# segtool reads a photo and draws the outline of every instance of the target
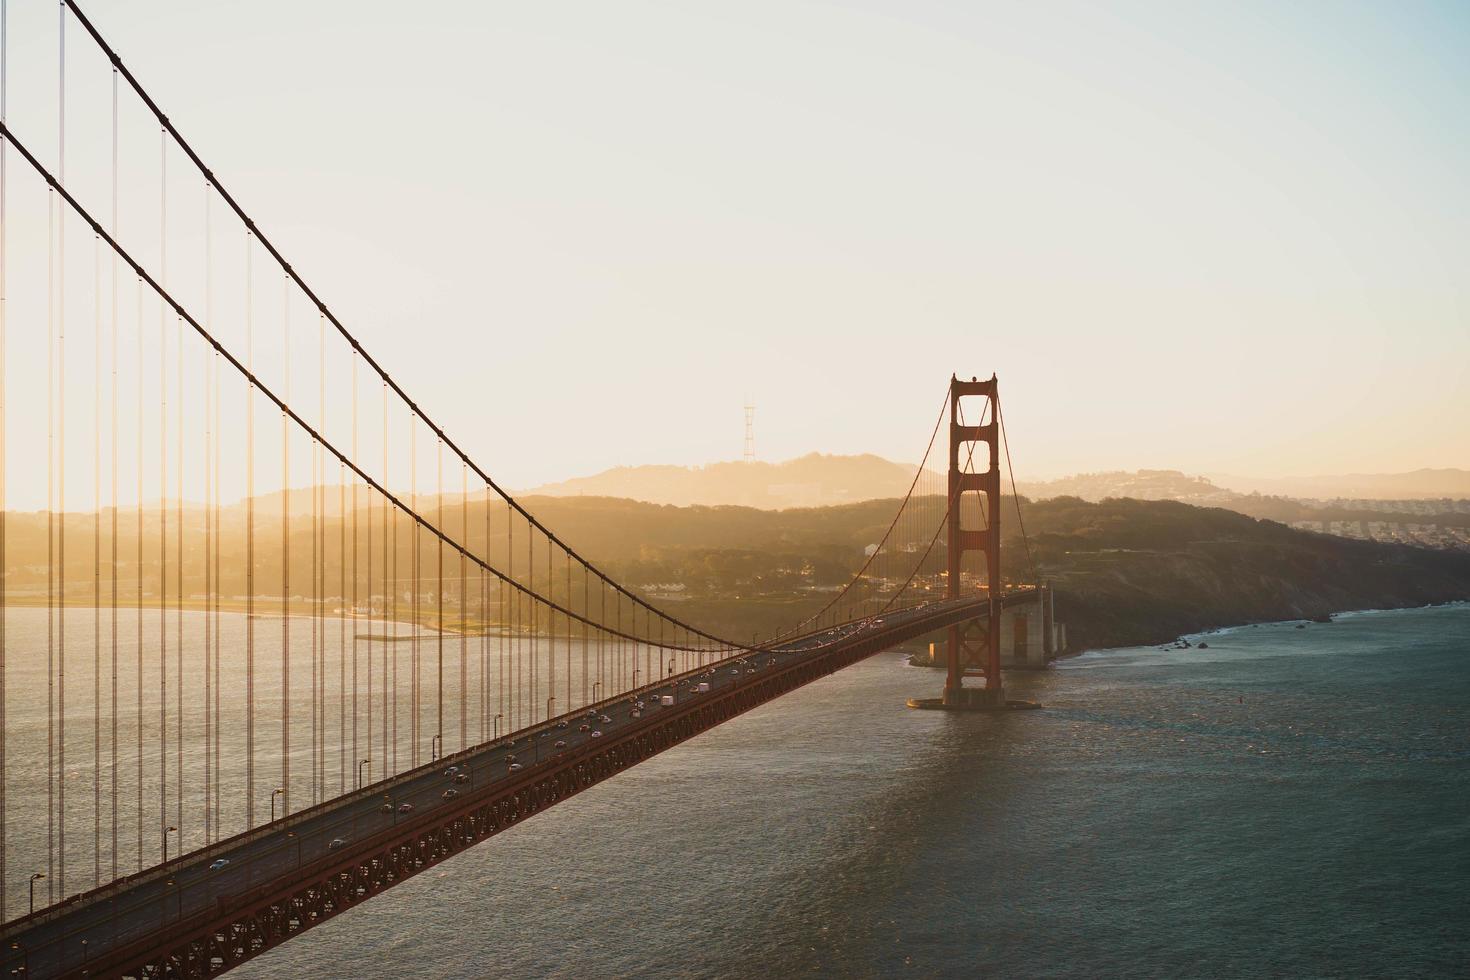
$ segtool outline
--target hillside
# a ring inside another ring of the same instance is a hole
[[[1069,636],[1074,646],[1099,647],[1157,642],[1188,632],[1241,623],[1320,617],[1348,609],[1405,607],[1470,598],[1470,555],[1314,534],[1218,508],[1201,508],[1170,501],[1109,500],[1095,505],[1072,497],[1032,503],[1025,512],[1037,563],[1058,588],[1058,616],[1069,620]]]
[[[1348,609],[1402,607],[1470,598],[1470,555],[1314,534],[1230,511],[1167,501],[1114,499],[1098,502],[1063,497],[1022,504],[1035,565],[1058,589],[1058,616],[1068,622],[1072,649],[1158,642],[1188,632],[1241,623],[1317,617]],[[770,631],[816,601],[806,590],[840,582],[861,564],[862,547],[879,539],[897,501],[775,512],[746,508],[672,508],[619,500],[542,498],[533,509],[628,581],[643,584],[678,582],[688,587],[680,608],[716,629]],[[1009,497],[1004,510],[1004,571],[1008,578],[1030,579],[1030,568]]]
[[[1227,510],[1167,501],[1060,497],[1022,504],[1032,555],[1026,552],[1010,497],[1004,501],[1004,574],[1011,581],[1050,580],[1057,588],[1057,615],[1067,624],[1071,649],[1151,643],[1189,632],[1238,623],[1317,617],[1347,609],[1409,606],[1470,598],[1470,554],[1358,540],[1300,530]],[[527,508],[616,579],[641,590],[682,617],[728,637],[770,634],[811,612],[864,563],[864,549],[882,539],[898,501],[891,498],[820,508],[676,507],[612,497],[526,497]],[[40,602],[47,584],[46,517],[41,513],[8,514],[5,589],[13,601]],[[159,523],[150,509],[140,549],[130,520],[121,530],[120,572],[129,596],[139,578],[150,601],[159,587]],[[244,593],[245,517],[237,506],[221,515],[221,587],[230,596]],[[256,513],[256,594],[277,595],[280,586],[279,519],[265,507]],[[469,503],[470,547],[503,564],[508,544],[500,519],[487,525],[481,500]],[[204,581],[202,512],[184,511],[187,593]],[[292,524],[292,583],[312,580],[311,523]],[[91,515],[67,514],[68,538],[90,557],[94,525]],[[86,561],[67,584],[71,602],[89,602],[94,584]],[[326,582],[343,582],[346,553],[338,546],[324,554]],[[321,531],[329,542],[347,540],[340,515],[323,517]],[[361,532],[382,516],[363,509],[356,524]],[[943,555],[933,554],[926,575],[943,568]],[[104,523],[100,554],[112,554]]]

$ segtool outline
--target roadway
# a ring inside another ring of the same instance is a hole
[[[937,601],[846,624],[669,677],[636,690],[450,756],[175,859],[168,863],[15,921],[3,930],[4,969],[25,968],[25,976],[48,977],[84,971],[86,960],[166,928],[171,923],[291,874],[303,865],[406,822],[418,820],[467,793],[522,776],[559,755],[597,740],[654,722],[670,698],[674,706],[754,680],[763,671],[817,657],[858,637],[869,638],[887,632],[911,632],[914,622],[977,600],[971,598]]]

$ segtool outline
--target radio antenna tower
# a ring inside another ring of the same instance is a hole
[[[753,427],[755,406],[747,401],[744,407],[745,425],[744,448],[744,462],[749,463],[754,462],[755,456],[754,431]]]

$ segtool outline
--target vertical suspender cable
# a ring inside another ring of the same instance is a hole
[[[54,894],[55,804],[55,721],[54,688],[55,682],[54,615],[55,593],[54,466],[55,446],[54,420],[55,408],[55,332],[54,315],[55,293],[54,275],[55,253],[55,215],[53,205],[54,196],[48,186],[47,302],[47,501],[46,505],[47,535],[47,829],[47,899],[49,903]]]
[[[339,462],[339,557],[339,652],[338,660],[339,672],[339,681],[337,690],[339,742],[339,792],[346,792],[346,778],[348,764],[346,742],[346,648],[347,597],[346,488],[346,465]]]
[[[57,500],[59,511],[57,530],[57,575],[58,583],[57,626],[57,814],[58,823],[57,898],[66,895],[66,690],[65,686],[66,660],[65,608],[66,594],[66,495],[65,491],[66,451],[66,360],[65,279],[66,259],[65,242],[66,210],[58,199],[57,250]],[[58,178],[65,183],[65,7],[59,9],[59,137]]]
[[[213,739],[214,797],[211,803],[213,821],[217,834],[223,834],[220,816],[221,786],[223,773],[221,756],[222,726],[221,698],[222,688],[222,659],[220,600],[222,591],[221,560],[223,538],[221,521],[222,505],[221,461],[223,436],[221,407],[222,403],[222,378],[219,353],[215,352],[211,360],[213,383],[213,403],[212,410],[215,435],[212,460],[214,493],[213,514],[216,542],[213,559],[213,575],[215,590],[211,598],[214,646],[216,653],[214,661],[213,708],[215,727]]]
[[[358,605],[358,480],[354,473],[351,488],[351,585],[349,613],[354,619],[352,642],[351,699],[352,718],[351,737],[352,752],[351,764],[355,772],[360,772],[360,759],[358,721],[359,663],[357,630],[355,621]],[[358,354],[353,350],[351,365],[351,453],[354,464],[358,458]]]
[[[390,746],[387,756],[393,772],[398,772],[398,690],[397,686],[398,664],[398,624],[397,586],[398,514],[396,508],[388,508],[385,500],[384,534],[389,536],[391,527],[391,552],[385,540],[384,570],[385,580],[385,619],[392,624],[391,641],[385,645],[385,685],[389,685],[391,708],[384,713],[385,745]],[[390,421],[388,388],[383,384],[383,469],[384,487],[389,486],[390,472],[389,429]],[[386,676],[386,662],[391,657],[391,679]]]
[[[93,520],[93,614],[94,625],[93,664],[93,713],[94,743],[93,748],[94,888],[101,884],[101,741],[102,721],[101,666],[102,648],[101,633],[101,393],[102,332],[101,237],[94,234],[94,275],[93,430],[94,439],[93,466],[94,499]]]
[[[466,565],[465,551],[461,550],[459,556],[459,570],[460,574],[459,603],[460,662],[459,666],[460,684],[459,692],[460,712],[459,725],[461,750],[467,746],[467,716],[469,693],[467,682],[467,643],[466,622],[467,618]],[[461,516],[462,520],[462,548],[467,550],[469,546],[468,513],[467,466],[462,464]]]
[[[246,504],[246,750],[245,830],[254,827],[255,780],[254,775],[254,660],[255,618],[254,614],[255,562],[254,410],[253,331],[253,233],[247,228],[245,240],[246,263],[245,306],[248,381],[246,393],[246,437],[247,447]]]
[[[570,615],[563,616],[566,626],[566,668],[565,672],[566,682],[566,699],[563,710],[570,711],[572,707],[573,685],[573,660],[572,643],[573,621]],[[572,578],[570,554],[564,551],[566,590],[565,604],[569,611],[572,607]]]
[[[373,491],[369,489],[366,493],[366,520],[364,595],[370,637],[373,611],[372,587],[373,583]],[[372,646],[369,642],[366,655],[366,715],[365,736],[366,750],[363,758],[371,760],[375,759],[373,747],[374,735],[374,691]],[[366,772],[370,777],[372,770],[371,761]],[[357,451],[354,445],[354,458],[358,462]]]
[[[501,609],[501,692],[500,710],[508,729],[512,726],[519,728],[518,717],[515,713],[520,680],[518,651],[519,595],[506,584],[502,590]],[[506,510],[506,572],[508,581],[514,581],[513,509],[507,503]],[[509,608],[512,601],[515,607]]]
[[[528,588],[527,603],[530,615],[530,626],[528,637],[527,658],[530,689],[529,720],[532,724],[536,721],[540,700],[540,694],[538,682],[539,647],[539,610],[537,602],[532,596],[534,592],[534,567],[535,563],[534,544],[534,528],[528,524],[527,537],[527,552]]]
[[[547,690],[549,699],[554,700],[556,692],[556,645],[555,641],[556,613],[552,608],[547,610],[547,632],[548,679]],[[553,547],[550,535],[546,535],[546,557],[547,561],[546,592],[548,597],[554,596]],[[547,719],[553,716],[548,702]]]
[[[174,826],[178,828],[179,853],[183,854],[185,841],[184,800],[185,792],[184,747],[185,726],[184,711],[184,671],[185,657],[183,628],[184,568],[184,417],[185,400],[184,377],[184,329],[182,317],[176,315],[176,357],[175,440],[176,450],[175,467],[176,515],[175,562],[177,571],[175,601],[175,670],[176,736],[175,743],[176,765],[176,806]]]
[[[488,664],[484,662],[490,659],[490,577],[482,568],[479,572],[479,741],[485,742],[485,730],[490,726],[490,682],[487,678]],[[485,561],[490,561],[490,485],[485,487]],[[4,529],[0,526],[0,558],[3,558]],[[0,475],[0,494],[3,494],[3,475]],[[4,751],[0,748],[0,758],[4,758]]]
[[[582,626],[582,701],[585,705],[589,700],[589,678],[588,661],[590,644],[589,639],[588,626],[584,619]],[[587,568],[582,566],[584,590],[583,588],[582,613],[585,618],[590,618],[589,589],[589,577]]]
[[[144,703],[143,699],[144,665],[143,621],[144,617],[144,392],[143,376],[145,351],[143,313],[143,284],[140,276],[137,280],[137,298],[135,333],[137,361],[136,420],[136,550],[137,564],[135,625],[136,629],[136,689],[135,731],[136,735],[136,795],[135,806],[138,871],[144,870],[144,818],[143,795],[144,773]]]
[[[281,585],[282,605],[282,793],[283,815],[291,812],[290,727],[291,688],[290,683],[290,551],[289,544],[290,522],[290,493],[289,464],[290,420],[284,409],[281,414],[282,432],[282,581]],[[286,276],[283,280],[283,400],[290,402],[290,279]]]
[[[388,507],[388,497],[386,493],[382,497],[382,631],[384,638],[382,646],[382,737],[378,742],[382,747],[382,767],[380,771],[385,776],[392,771],[397,771],[397,746],[388,741],[388,713],[398,710],[391,698],[397,698],[397,688],[388,689],[388,658],[391,654],[397,667],[397,644],[389,637],[398,638],[398,624],[392,615],[392,583],[388,573],[388,522],[393,508]],[[382,485],[387,492],[388,486],[388,384],[382,383]],[[388,632],[391,623],[392,633]]]
[[[212,818],[211,805],[213,788],[212,769],[212,733],[215,722],[212,703],[213,685],[212,670],[214,655],[210,609],[211,599],[218,584],[214,579],[211,558],[215,544],[212,505],[214,488],[212,478],[213,441],[212,410],[212,353],[207,347],[204,352],[203,373],[204,399],[204,452],[203,463],[204,485],[204,593],[205,597],[203,685],[203,737],[204,745],[203,788],[203,842],[207,845],[213,842],[216,829]],[[212,329],[212,230],[210,226],[209,187],[207,181],[204,185],[204,262],[205,324]]]
[[[168,562],[167,558],[168,526],[167,504],[168,486],[167,472],[168,454],[168,382],[167,305],[160,297],[158,342],[159,438],[159,582],[157,595],[159,616],[159,801],[159,836],[162,851],[167,833],[168,821],[167,793],[168,789],[167,759],[168,745],[167,714],[167,660]],[[160,281],[167,283],[166,194],[167,133],[161,130],[160,228]]]
[[[6,401],[6,317],[7,313],[6,250],[7,231],[6,202],[7,187],[6,174],[7,145],[0,138],[0,577],[6,568]],[[5,623],[6,601],[3,578],[0,578],[0,922],[8,921],[6,896],[8,831],[5,812],[6,804],[5,786],[8,775],[6,755],[7,734],[5,709],[7,654]],[[7,122],[6,113],[8,78],[8,1],[0,0],[0,122]]]
[[[316,777],[318,800],[325,795],[325,752],[326,628],[322,606],[326,589],[325,465],[320,445],[318,441],[314,446],[315,461],[314,520],[320,520],[320,525],[314,525],[317,536],[314,545],[319,563],[314,586],[315,590],[318,649],[317,654],[317,673],[314,703],[317,716],[317,732]],[[325,316],[319,313],[318,322],[319,431],[324,433],[326,424],[325,375]]]
[[[412,582],[411,615],[412,619],[411,646],[411,702],[410,719],[411,735],[410,746],[411,764],[416,768],[420,761],[420,655],[420,537],[417,521],[411,521],[409,526],[412,548],[411,566]],[[409,428],[410,493],[414,511],[418,512],[416,441],[417,421],[411,411],[408,417]]]
[[[110,292],[110,368],[111,372],[110,391],[111,405],[110,432],[111,479],[110,490],[111,668],[111,757],[110,761],[111,817],[111,877],[114,881],[119,876],[118,859],[119,748],[118,743],[118,580],[118,335],[119,327],[117,254],[111,249]],[[111,74],[111,107],[112,111],[111,146],[111,177],[112,233],[115,239],[118,232],[117,206],[118,192],[118,73],[114,67]],[[0,500],[0,512],[4,501]]]
[[[320,554],[317,537],[322,521],[319,508],[322,461],[317,440],[312,438],[312,806],[322,802],[322,781],[320,775],[319,739],[322,720],[316,695],[318,691],[320,660],[320,642],[322,638],[322,593],[318,587],[320,583],[318,568]],[[322,321],[318,316],[318,332]]]
[[[443,717],[444,647],[443,554],[443,540],[439,537],[437,544],[436,590],[437,606],[437,696],[436,733],[440,753],[443,750],[444,721]],[[437,460],[438,528],[444,528],[443,441],[439,439],[437,445]]]

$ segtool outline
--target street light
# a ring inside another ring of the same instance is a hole
[[[174,826],[167,826],[164,831],[162,840],[163,852],[163,861],[165,864],[168,860],[168,834],[172,832],[178,832],[178,828]]]
[[[504,714],[495,714],[493,721],[493,739],[498,739],[499,735],[499,724]]]
[[[34,914],[34,901],[35,883],[46,878],[46,874],[37,872],[30,876],[30,912]]]
[[[277,796],[283,796],[285,792],[283,788],[276,788],[272,790],[270,801],[271,809],[271,822],[274,822],[276,818],[276,800]]]
[[[442,746],[442,733],[436,733],[431,739],[431,761],[437,761],[438,757],[438,746]]]
[[[677,660],[675,657],[670,657],[668,664],[668,674],[670,677],[674,673]]]
[[[359,763],[357,769],[357,786],[360,790],[363,784],[363,767],[367,765],[372,761],[370,758],[363,758]]]
[[[592,693],[593,702],[596,702],[599,698],[599,689],[602,685],[603,681],[599,680],[593,684]]]
[[[547,702],[546,715],[546,719],[549,720],[552,716],[553,705],[556,699],[554,695],[547,698]]]
[[[640,668],[634,667],[632,674],[632,686],[636,688],[638,683],[638,676],[640,672]]]

